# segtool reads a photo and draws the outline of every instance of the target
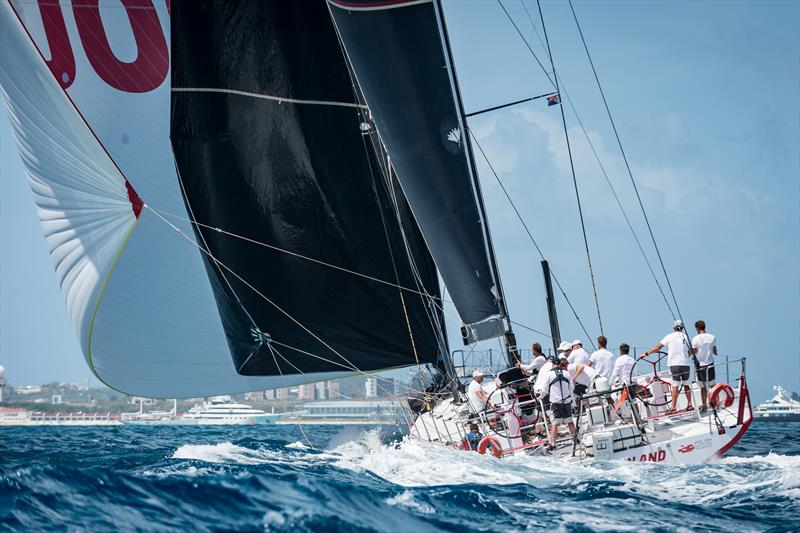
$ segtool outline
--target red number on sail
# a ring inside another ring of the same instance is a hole
[[[166,40],[156,11],[151,0],[121,0],[130,21],[137,49],[136,59],[131,62],[120,61],[112,51],[101,19],[98,4],[99,0],[73,0],[73,10],[79,34],[90,63],[101,79],[113,87],[126,92],[139,93],[151,91],[159,86],[166,78],[169,68],[169,55]]]
[[[60,5],[49,0],[37,0],[50,53],[51,59],[46,61],[49,68],[62,87],[66,89],[72,84],[75,77],[76,66],[74,57]]]

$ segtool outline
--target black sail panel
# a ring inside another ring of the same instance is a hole
[[[270,248],[274,247],[440,297],[435,266],[404,202],[401,217],[383,215],[395,209],[383,183],[373,146],[361,136],[359,112],[345,61],[325,4],[314,2],[207,1],[172,3],[172,99],[171,140],[188,208],[197,222],[196,236],[219,263],[204,257],[235,365],[242,375],[268,375],[336,371],[352,368],[370,370],[436,361],[439,351],[435,329],[431,324],[429,299],[409,291],[401,300],[400,289]],[[403,228],[418,268],[418,279],[411,272],[398,220],[406,220]],[[244,236],[268,247],[230,236]]]
[[[501,335],[505,330],[502,319],[506,315],[498,300],[498,293],[487,235],[467,150],[467,140],[459,121],[459,104],[433,2],[405,1],[359,1],[329,0],[331,13],[350,62],[410,205],[462,321],[471,326],[473,340]]]

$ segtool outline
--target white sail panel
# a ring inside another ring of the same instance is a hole
[[[202,396],[271,388],[334,377],[330,374],[266,378],[241,377],[235,371],[208,280],[198,249],[145,208],[137,222],[125,179],[144,201],[158,210],[178,215],[172,222],[190,238],[193,234],[182,198],[169,143],[169,76],[160,56],[168,51],[169,29],[167,6],[161,2],[146,16],[115,3],[95,8],[65,4],[17,2],[0,7],[3,96],[27,170],[42,225],[61,286],[87,362],[99,379],[117,390],[144,396]]]

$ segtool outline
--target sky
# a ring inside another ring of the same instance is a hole
[[[720,354],[748,357],[748,380],[755,402],[771,397],[773,384],[800,391],[800,37],[800,2],[575,2],[575,8],[686,323],[703,318],[717,338]],[[0,111],[0,361],[13,385],[84,380],[90,376],[59,290],[6,113]],[[592,340],[600,333],[559,110],[539,100],[470,119],[470,125],[568,295]],[[644,350],[670,332],[672,318],[618,208],[571,108],[565,105],[567,125],[588,235],[604,331],[613,350],[623,341]],[[552,91],[552,87],[496,1],[447,2],[445,10],[466,112]],[[568,5],[562,1],[541,4],[557,71],[613,184],[657,274],[660,269]],[[479,153],[477,159],[501,275],[512,319],[535,329],[548,331],[540,258]],[[519,0],[504,0],[504,5],[543,64],[549,66],[534,1],[526,3],[536,30]],[[563,337],[588,340],[561,297],[556,299]],[[547,338],[518,327],[515,332],[522,346],[538,341],[547,346]],[[459,348],[456,324],[450,322],[451,348]]]

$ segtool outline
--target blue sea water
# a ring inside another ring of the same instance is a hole
[[[414,441],[395,442],[399,435],[386,428],[305,426],[308,442],[297,426],[211,427],[0,427],[0,530],[143,531],[416,531],[525,531],[546,528],[550,531],[634,530],[649,531],[800,531],[800,424],[755,424],[728,456],[712,464],[679,467],[654,464],[622,463],[568,465],[546,458],[520,457],[500,460],[471,453],[452,451]]]

